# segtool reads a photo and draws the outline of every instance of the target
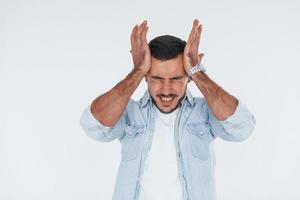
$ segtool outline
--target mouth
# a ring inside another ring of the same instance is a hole
[[[177,95],[173,95],[173,94],[171,95],[158,95],[159,98],[163,105],[163,106],[168,107],[172,104],[173,101],[176,96]]]

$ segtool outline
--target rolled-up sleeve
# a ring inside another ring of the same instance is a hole
[[[242,141],[246,139],[250,136],[253,131],[255,127],[256,121],[254,117],[243,102],[239,98],[238,100],[238,104],[234,113],[226,119],[224,120],[219,120],[215,118],[215,117],[209,108],[208,107],[209,116],[209,120],[211,125],[212,133],[213,135],[221,138],[228,141]]]
[[[116,138],[120,139],[124,134],[124,129],[126,121],[125,120],[125,110],[119,120],[116,123],[116,124],[111,127],[106,126],[102,124],[95,118],[91,112],[91,105],[88,105],[83,111],[80,120],[80,124],[83,129],[85,132],[90,138],[98,141],[107,142],[114,140]]]

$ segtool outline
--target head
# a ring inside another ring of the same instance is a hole
[[[163,35],[153,39],[149,42],[149,46],[151,54],[151,67],[145,78],[148,85],[148,89],[151,97],[154,103],[161,112],[165,113],[169,113],[173,111],[180,106],[180,101],[184,98],[187,86],[187,84],[189,81],[183,65],[183,53],[186,42],[176,37],[169,35]]]

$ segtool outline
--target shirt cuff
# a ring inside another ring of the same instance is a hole
[[[112,128],[113,127],[109,127],[104,125],[96,119],[93,115],[91,111],[91,105],[89,105],[84,109],[81,120],[81,124],[87,128],[97,127],[101,129],[108,130]]]

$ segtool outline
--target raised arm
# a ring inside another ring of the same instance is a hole
[[[132,30],[130,39],[131,39],[131,52],[134,65],[133,70],[127,75],[125,79],[121,81],[110,90],[97,98],[92,102],[91,107],[91,111],[94,117],[102,124],[109,127],[113,126],[118,120],[121,116],[127,105],[132,95],[145,75],[149,71],[151,64],[151,58],[149,46],[148,47],[146,36],[148,30],[147,21],[145,20],[140,25],[136,25]]]
[[[249,137],[253,131],[256,123],[254,116],[250,113],[246,106],[238,99],[230,94],[210,79],[206,73],[199,71],[190,76],[195,83],[203,95],[204,95],[206,107],[208,109],[209,117],[209,122],[211,125],[212,130],[212,134],[221,138],[228,141],[242,141]],[[184,57],[183,61],[186,72],[195,65],[200,62],[203,57],[203,53],[198,54],[198,50],[202,27],[198,20],[194,20],[193,27],[191,32],[186,46],[184,52]]]
[[[225,120],[234,113],[238,104],[238,100],[233,96],[226,91],[209,78],[208,75],[203,72],[198,72],[190,76],[200,90],[208,104],[211,110],[215,117],[219,120]],[[186,72],[196,64],[201,62],[201,60],[204,55],[203,53],[198,54],[198,50],[199,46],[202,27],[198,20],[194,20],[192,29],[189,36],[184,52],[184,65]]]

